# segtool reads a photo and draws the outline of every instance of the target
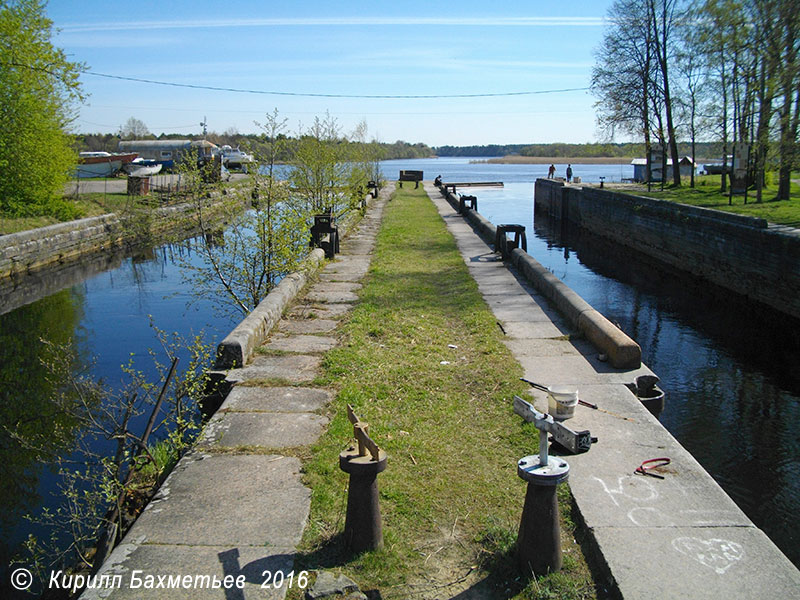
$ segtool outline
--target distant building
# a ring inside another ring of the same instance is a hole
[[[119,150],[125,152],[137,152],[142,159],[154,160],[162,164],[166,170],[171,168],[187,154],[194,153],[200,162],[206,162],[213,159],[220,152],[218,147],[214,144],[205,140],[173,139],[175,140],[142,140],[120,141]]]
[[[634,168],[634,173],[633,180],[636,182],[647,182],[647,160],[644,158],[637,158],[630,161]],[[697,166],[691,157],[686,156],[680,159],[679,164],[680,173],[682,177],[690,177],[693,169]],[[653,164],[651,167],[652,182],[660,182],[662,177],[660,164]],[[672,159],[667,159],[668,179],[670,176],[669,172],[672,165]]]

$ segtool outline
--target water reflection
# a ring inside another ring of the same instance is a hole
[[[193,290],[182,281],[179,263],[196,259],[190,246],[180,244],[131,249],[128,255],[117,253],[93,257],[67,267],[5,281],[0,294],[0,384],[0,547],[0,576],[5,572],[11,556],[19,551],[19,545],[30,534],[47,540],[51,531],[22,519],[24,513],[37,517],[47,507],[52,510],[61,504],[59,477],[52,466],[55,456],[69,456],[79,433],[64,415],[55,413],[56,386],[44,365],[45,347],[40,338],[58,345],[70,345],[78,354],[74,370],[104,381],[112,388],[119,388],[124,375],[119,367],[134,356],[135,366],[152,381],[158,380],[148,349],[162,350],[151,324],[151,318],[159,328],[187,337],[207,331],[216,332],[204,336],[204,341],[211,346],[234,326],[230,319],[218,317],[209,298],[195,298]],[[141,432],[145,423],[131,423],[132,430]],[[0,596],[6,591],[7,577],[2,580]],[[104,440],[95,440],[94,444],[109,444]],[[29,441],[21,445],[19,436]]]
[[[795,366],[800,362],[800,323],[792,319],[580,229],[568,227],[537,215],[534,232],[539,244],[547,249],[536,256],[597,309],[617,323],[642,346],[643,360],[661,379],[660,385],[667,393],[667,405],[659,420],[685,446],[745,512],[768,535],[795,564],[800,564],[800,528],[793,516],[800,510],[800,374]]]
[[[83,316],[84,297],[80,290],[67,289],[23,307],[11,314],[0,315],[0,480],[4,481],[0,489],[0,526],[5,533],[16,527],[22,515],[34,509],[41,502],[39,478],[53,459],[70,448],[74,439],[75,421],[54,405],[55,385],[46,368],[48,347],[40,340],[45,339],[57,344],[68,344],[79,331],[78,325]],[[0,555],[5,565],[13,546],[13,537],[4,534],[0,543]]]
[[[0,281],[0,315],[5,314],[15,309],[81,282],[97,274],[119,267],[125,254],[123,251],[111,251],[107,253],[88,256],[80,261],[29,274],[18,275],[13,277],[5,278]]]

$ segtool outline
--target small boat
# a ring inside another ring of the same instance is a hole
[[[220,152],[221,150],[223,164],[227,169],[239,168],[246,172],[248,164],[255,162],[254,157],[250,154],[243,151],[238,147],[234,149],[229,145],[226,144],[221,147]]]
[[[98,151],[94,152],[79,152],[79,163],[76,169],[75,176],[79,178],[86,178],[109,177],[117,173],[124,164],[132,162],[138,155],[137,153],[117,154],[112,154],[107,152]]]
[[[123,165],[123,169],[129,176],[136,177],[144,177],[156,174],[160,172],[163,165],[159,162],[155,160],[138,157],[132,161]]]

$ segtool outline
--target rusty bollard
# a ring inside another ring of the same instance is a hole
[[[537,575],[542,575],[560,570],[562,566],[562,555],[560,537],[559,512],[556,491],[558,483],[567,479],[568,473],[568,465],[564,460],[550,458],[550,467],[542,467],[539,456],[533,455],[521,459],[518,464],[518,475],[528,483],[525,501],[518,536],[518,555],[520,567],[524,573],[532,572]],[[546,433],[542,433],[543,438],[547,438]]]
[[[568,478],[569,466],[566,461],[558,457],[548,456],[548,434],[553,433],[557,426],[552,416],[535,411],[531,408],[534,424],[539,431],[540,450],[538,455],[526,456],[518,461],[517,475],[527,482],[526,497],[519,529],[517,547],[520,567],[524,573],[532,572],[538,576],[561,570],[562,558],[560,536],[559,510],[556,493],[557,485]],[[515,397],[515,411],[518,404],[527,404]]]
[[[377,482],[377,475],[387,467],[387,456],[368,435],[368,424],[360,421],[353,411],[352,407],[348,405],[348,418],[353,424],[357,444],[339,454],[339,467],[350,475],[344,536],[346,546],[355,553],[381,548],[383,544],[382,527]]]

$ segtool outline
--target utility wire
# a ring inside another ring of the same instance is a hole
[[[442,99],[465,98],[503,97],[535,95],[589,90],[589,87],[531,91],[492,93],[456,94],[424,95],[366,95],[288,92],[244,89],[160,81],[147,79],[108,74],[87,70],[82,73],[104,78],[165,86],[251,94],[303,97],[365,99]]]

